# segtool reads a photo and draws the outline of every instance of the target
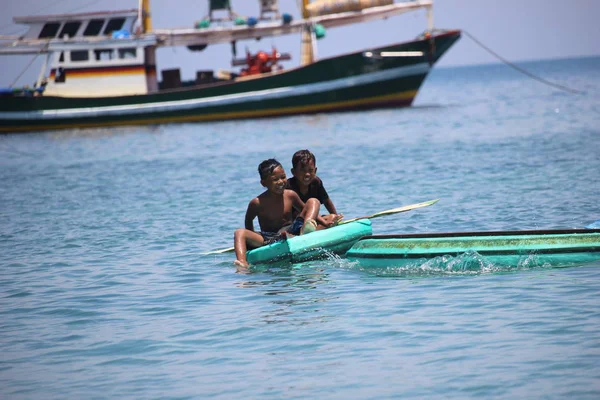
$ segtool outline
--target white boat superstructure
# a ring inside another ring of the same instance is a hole
[[[257,24],[231,25],[219,25],[206,27],[152,30],[149,14],[149,0],[140,0],[139,9],[115,11],[21,17],[14,17],[14,23],[28,25],[29,31],[20,37],[0,37],[0,54],[47,54],[35,87],[43,89],[45,95],[72,97],[99,97],[125,95],[138,95],[156,92],[159,88],[156,71],[156,49],[160,47],[186,46],[191,49],[203,49],[206,45],[298,33],[304,33],[309,43],[304,52],[310,55],[306,63],[315,61],[316,43],[313,32],[315,26],[320,25],[325,28],[336,27],[390,17],[423,8],[427,9],[430,29],[433,29],[431,17],[432,0],[418,0],[396,3],[391,0],[361,0],[366,4],[384,5],[355,9],[354,4],[363,7],[355,0],[347,2],[345,8],[338,8],[345,3],[325,0],[310,3],[303,19],[286,21],[269,17]],[[261,15],[268,13],[279,16],[277,1],[262,2]],[[179,86],[180,78],[175,70],[170,78],[168,70],[163,80],[173,80],[173,87]],[[332,13],[346,9],[351,10]]]
[[[381,6],[366,8],[359,11],[349,11],[309,17],[285,23],[273,20],[264,21],[254,26],[214,26],[202,28],[157,29],[150,31],[135,33],[134,24],[140,13],[137,9],[107,13],[84,13],[59,16],[19,17],[14,18],[15,23],[27,24],[31,27],[28,33],[20,37],[0,37],[0,54],[36,54],[48,52],[51,47],[74,45],[82,45],[95,46],[100,38],[122,29],[130,31],[131,36],[117,39],[123,41],[133,41],[140,38],[155,42],[156,47],[187,46],[197,46],[291,34],[300,33],[307,27],[312,27],[318,24],[326,28],[330,28],[383,19],[424,8],[428,13],[428,29],[433,30],[432,14],[433,0],[414,0]],[[98,32],[94,35],[84,34],[89,31]],[[67,34],[74,31],[73,35]]]

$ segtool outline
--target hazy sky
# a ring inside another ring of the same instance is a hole
[[[468,32],[508,60],[514,61],[596,55],[600,55],[600,0],[436,0],[434,4],[434,23],[437,28],[458,28]],[[425,11],[418,11],[385,20],[328,30],[324,39],[318,41],[318,56],[323,57],[412,39],[426,29]],[[0,36],[25,32],[22,26],[12,24],[12,17],[18,16],[137,8],[138,0],[0,0],[3,12],[0,16]],[[192,79],[198,69],[230,69],[231,49],[229,44],[210,46],[203,52],[190,52],[185,48],[167,48],[158,51],[158,69],[181,67],[183,79]],[[208,0],[150,0],[154,28],[191,27],[208,13]],[[444,57],[437,66],[447,66],[498,62],[495,58],[473,42],[469,37],[464,36]],[[296,66],[299,60],[300,35],[279,37],[238,43],[238,57],[243,54],[246,46],[252,51],[271,49],[274,44],[280,52],[290,52],[293,60],[282,64],[287,67]],[[34,56],[1,56],[0,88],[10,85],[32,60]],[[231,0],[234,10],[245,16],[257,16],[259,8],[257,0]],[[17,85],[30,84],[37,78],[43,57],[39,56],[17,82]],[[297,0],[279,0],[280,10],[299,18]]]

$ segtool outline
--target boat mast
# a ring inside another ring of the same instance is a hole
[[[154,92],[158,91],[158,83],[156,75],[156,45],[144,47],[144,63],[146,70],[146,87],[148,92]],[[140,21],[142,34],[144,34],[152,32],[152,26],[150,8],[150,0],[139,0],[138,20]],[[147,72],[151,70],[151,73]]]
[[[313,37],[311,26],[305,25],[302,32],[301,47],[301,65],[306,65],[314,62],[314,58]],[[305,20],[309,17],[307,7],[310,1],[311,0],[302,0],[302,16]]]
[[[152,26],[150,10],[150,0],[139,0],[138,17],[138,21],[139,19],[142,29],[142,33],[148,33],[152,31]]]
[[[433,32],[434,28],[433,15],[433,8],[431,3],[430,5],[426,7],[427,19],[428,25],[428,29],[429,33]]]

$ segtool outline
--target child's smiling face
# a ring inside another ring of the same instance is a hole
[[[272,173],[264,179],[261,180],[261,184],[269,191],[277,194],[281,194],[284,192],[287,181],[286,175],[283,167],[279,166],[274,169]]]
[[[315,165],[314,161],[311,160],[305,164],[299,163],[296,168],[292,168],[292,173],[295,178],[303,185],[307,186],[312,182],[316,175],[317,169]]]

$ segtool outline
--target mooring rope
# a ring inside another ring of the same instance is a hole
[[[30,68],[33,63],[41,53],[41,49],[39,53],[34,56],[28,64],[14,80],[14,81],[8,86],[12,88],[25,72]]]
[[[507,65],[529,77],[540,82],[558,89],[566,91],[572,93],[581,94],[584,92],[569,87],[551,82],[533,74],[509,61],[504,58],[485,45],[467,31],[463,30],[462,32],[472,39],[473,41],[494,56]]]

